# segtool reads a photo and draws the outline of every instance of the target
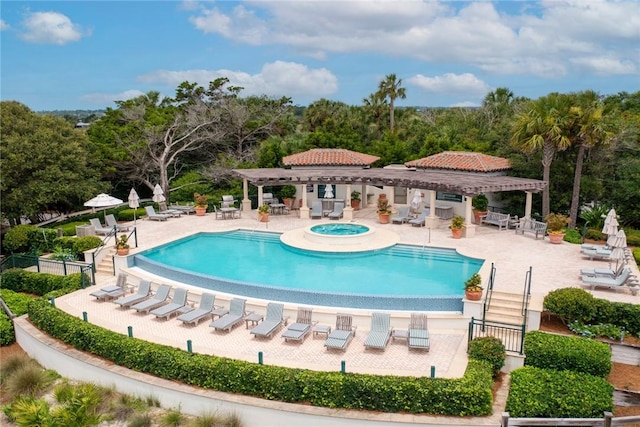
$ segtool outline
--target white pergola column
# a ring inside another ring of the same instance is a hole
[[[525,209],[525,218],[530,219],[531,219],[532,203],[532,192],[525,192],[526,196]]]
[[[300,208],[300,218],[303,219],[308,219],[310,218],[309,213],[309,209],[307,199],[306,183],[302,184],[301,185],[302,201],[302,205]]]
[[[249,212],[251,209],[251,202],[248,196],[248,181],[245,177],[245,179],[243,179],[243,197],[241,210],[244,212]]]
[[[470,221],[473,217],[472,208],[472,197],[468,196],[465,196],[465,227],[464,232],[465,237],[475,237],[476,226]]]
[[[345,202],[345,207],[343,211],[343,217],[345,220],[349,220],[349,221],[353,219],[353,209],[351,206],[351,185],[347,183],[346,187]]]
[[[258,207],[262,206],[264,202],[263,201],[263,185],[259,185],[257,186],[258,190]]]
[[[439,219],[436,215],[436,190],[429,190],[429,198],[430,196],[429,207],[430,211],[429,215],[426,219],[425,223],[426,227],[433,229],[437,228],[439,225]]]

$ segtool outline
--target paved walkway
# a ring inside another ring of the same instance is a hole
[[[94,288],[84,290],[59,298],[55,305],[80,318],[85,311],[90,322],[126,334],[128,326],[132,326],[134,336],[152,341],[186,349],[186,341],[191,339],[193,351],[251,361],[258,361],[258,351],[263,353],[264,363],[321,370],[340,370],[341,361],[345,361],[347,371],[383,374],[429,376],[433,365],[437,377],[460,377],[466,368],[466,330],[458,324],[454,327],[443,326],[449,322],[446,315],[440,317],[431,333],[431,352],[410,351],[403,340],[392,341],[384,352],[364,349],[363,343],[369,328],[369,320],[361,320],[355,338],[345,352],[325,350],[323,336],[309,336],[304,343],[285,343],[278,332],[271,340],[256,338],[242,325],[227,333],[216,332],[208,326],[207,320],[194,327],[185,326],[173,318],[167,321],[157,320],[153,316],[138,314],[131,310],[124,310],[109,302],[98,302],[88,295]],[[580,285],[579,268],[608,266],[607,262],[587,260],[581,256],[579,246],[565,243],[556,246],[528,235],[515,235],[513,230],[504,231],[488,226],[477,227],[475,237],[457,240],[450,237],[448,222],[444,222],[436,229],[419,228],[408,225],[379,225],[373,208],[355,212],[355,222],[398,233],[401,242],[432,247],[451,247],[468,256],[483,258],[497,266],[496,289],[522,293],[526,271],[533,266],[532,292],[540,298],[553,289]],[[139,245],[134,251],[142,251],[160,244],[202,231],[219,231],[240,228],[256,230],[285,231],[323,222],[319,220],[300,220],[295,213],[287,216],[270,216],[269,223],[259,223],[255,211],[234,220],[216,220],[212,214],[202,217],[184,216],[163,222],[141,220],[137,221]],[[593,290],[594,297],[640,304],[640,295],[632,296],[629,290]],[[335,320],[335,313],[345,309],[318,307],[314,312],[314,318],[330,326]],[[393,313],[392,325],[397,328],[406,328],[408,313]],[[98,287],[115,282],[114,276],[97,275]],[[296,304],[286,304],[286,312],[295,320]],[[249,299],[248,303],[258,312],[265,302]],[[144,272],[131,269],[129,275],[146,277]],[[362,319],[368,319],[369,312],[356,310]],[[631,267],[638,276],[637,266]],[[152,277],[157,282],[163,279]]]

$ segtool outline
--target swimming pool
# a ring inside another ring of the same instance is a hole
[[[480,269],[483,260],[461,256],[454,250],[399,245],[376,251],[349,253],[326,253],[305,251],[290,247],[280,242],[280,234],[239,230],[225,233],[201,233],[148,250],[134,256],[133,265],[158,275],[211,290],[257,298],[315,305],[359,308],[432,311],[462,311],[463,282]]]

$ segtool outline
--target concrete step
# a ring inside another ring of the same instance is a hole
[[[507,323],[513,325],[522,325],[524,322],[524,318],[521,316],[516,316],[508,314],[498,313],[493,313],[487,312],[485,315],[485,320],[490,321],[502,323]]]

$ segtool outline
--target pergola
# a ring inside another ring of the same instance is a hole
[[[243,210],[250,210],[250,202],[248,196],[248,182],[258,187],[258,203],[262,204],[262,187],[266,185],[272,186],[318,184],[340,184],[347,185],[347,197],[351,192],[350,185],[363,185],[401,187],[428,190],[431,194],[431,206],[435,206],[436,192],[445,192],[466,196],[466,216],[467,226],[471,226],[471,197],[483,193],[514,191],[525,191],[526,195],[525,217],[531,217],[532,194],[540,192],[547,186],[547,182],[533,179],[496,175],[442,171],[428,171],[416,169],[346,168],[339,168],[298,168],[294,169],[274,168],[248,169],[234,169],[231,173],[243,179],[244,198],[243,203]],[[306,191],[302,191],[303,203],[300,216],[309,215],[306,200]],[[435,210],[430,214],[435,217]],[[347,199],[345,205],[350,206]]]

